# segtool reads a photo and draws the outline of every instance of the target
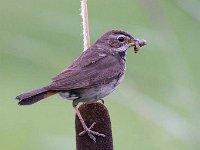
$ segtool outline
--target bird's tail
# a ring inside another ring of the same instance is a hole
[[[17,100],[19,100],[19,103],[17,104],[22,105],[30,105],[35,103],[43,99],[53,95],[57,93],[58,91],[47,90],[49,89],[47,87],[43,87],[39,89],[38,89],[25,93],[21,94],[16,97]]]

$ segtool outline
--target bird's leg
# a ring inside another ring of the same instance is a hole
[[[101,134],[97,132],[91,130],[94,126],[96,123],[95,121],[89,128],[88,128],[83,119],[78,108],[77,109],[77,104],[74,100],[73,102],[73,106],[76,111],[76,113],[83,127],[84,131],[80,132],[79,135],[80,136],[82,136],[87,133],[90,138],[94,141],[96,142],[96,137],[93,135],[104,137],[106,136],[103,134]]]
[[[99,102],[100,100],[102,104],[104,104],[104,100],[103,99],[99,99]]]

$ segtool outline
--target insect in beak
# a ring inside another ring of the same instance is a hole
[[[128,45],[131,47],[134,47],[135,54],[136,53],[141,49],[139,48],[145,45],[147,45],[147,44],[146,40],[142,39],[143,40],[136,39],[128,41]]]

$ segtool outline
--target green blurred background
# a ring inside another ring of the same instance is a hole
[[[106,31],[113,28],[126,30],[137,38],[145,38],[148,42],[148,46],[144,47],[136,56],[130,48],[127,60],[127,70],[126,77],[122,85],[112,94],[105,99],[106,106],[108,107],[111,117],[115,150],[200,150],[200,104],[199,99],[200,83],[199,50],[200,28],[200,0],[165,0],[161,1],[157,0],[113,0],[100,1],[88,0],[91,41],[92,43]],[[70,101],[63,100],[58,96],[54,96],[35,105],[24,107],[19,107],[13,97],[23,92],[31,90],[50,83],[50,78],[62,70],[72,62],[82,51],[82,31],[80,13],[80,0],[0,0],[0,113],[0,149],[3,150],[75,150],[74,112]]]

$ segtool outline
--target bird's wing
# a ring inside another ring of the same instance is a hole
[[[59,74],[53,78],[53,80],[50,86],[49,86],[51,90],[67,90],[81,88],[85,88],[94,86],[100,84],[106,84],[110,82],[110,80],[111,80],[119,76],[121,72],[122,68],[122,67],[119,62],[119,60],[112,55],[98,55],[88,58],[86,53],[86,55],[80,56],[70,67]]]

